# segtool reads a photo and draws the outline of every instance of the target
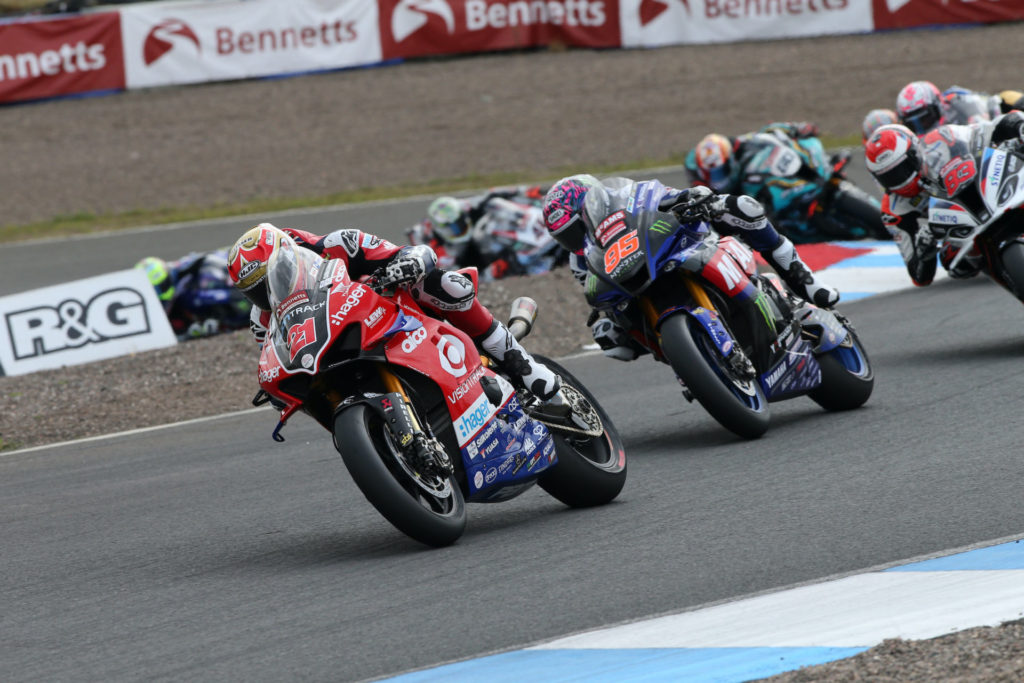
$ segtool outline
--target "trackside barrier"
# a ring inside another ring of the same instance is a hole
[[[287,0],[188,0],[181,2],[149,2],[67,17],[14,20],[0,23],[0,104],[59,96],[175,84],[217,81],[379,64],[408,58],[496,51],[560,44],[588,48],[645,47],[845,34],[934,25],[991,23],[1024,19],[1024,0],[735,0]]]
[[[178,342],[153,287],[142,270],[131,269],[42,288],[0,298],[0,375],[15,375],[79,364],[171,346]]]

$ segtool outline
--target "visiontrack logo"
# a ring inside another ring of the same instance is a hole
[[[201,53],[200,41],[191,27],[183,21],[173,18],[169,18],[155,25],[147,34],[143,44],[143,59],[146,66],[151,65],[177,46],[191,44],[196,55]]]

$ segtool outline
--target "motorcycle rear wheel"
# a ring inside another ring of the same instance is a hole
[[[617,497],[625,483],[627,470],[625,452],[621,437],[606,412],[591,392],[571,373],[563,366],[552,360],[535,353],[534,358],[545,364],[561,377],[563,384],[573,387],[587,399],[600,417],[604,430],[603,435],[595,437],[576,436],[551,430],[557,455],[557,463],[541,474],[538,480],[539,486],[554,498],[571,507],[589,507],[606,504]]]
[[[815,357],[821,369],[821,384],[815,389],[809,392],[808,396],[822,407],[830,411],[841,411],[855,409],[864,404],[872,394],[874,381],[872,368],[859,339],[853,331],[846,328],[852,342],[851,347],[837,347],[826,353]]]
[[[375,411],[363,404],[356,404],[338,414],[334,423],[335,443],[344,444],[338,450],[354,481],[372,505],[395,527],[412,538],[429,546],[439,547],[453,544],[464,532],[467,518],[464,498],[454,478],[422,478],[420,484],[406,463],[384,419]]]
[[[719,353],[705,329],[684,312],[667,318],[661,326],[661,340],[662,350],[672,368],[683,381],[692,394],[715,420],[723,426],[741,437],[751,439],[760,437],[767,431],[770,420],[767,400],[756,379],[747,381],[738,378]]]

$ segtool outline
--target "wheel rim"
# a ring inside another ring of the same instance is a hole
[[[369,425],[369,433],[374,443],[375,449],[394,478],[412,498],[425,508],[439,515],[448,515],[456,510],[456,502],[450,478],[437,475],[425,476],[419,473],[407,462],[405,457],[387,426],[380,419],[372,419]]]
[[[726,363],[702,328],[695,330],[691,327],[698,350],[707,361],[712,369],[737,400],[750,410],[759,413],[765,411],[765,403],[759,390],[756,380],[745,380],[735,376],[734,372]]]
[[[866,378],[870,372],[870,366],[856,339],[851,339],[851,346],[840,346],[835,348],[832,353],[834,357],[838,360],[849,373],[857,377]]]

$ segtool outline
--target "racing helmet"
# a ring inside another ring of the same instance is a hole
[[[581,216],[584,200],[588,190],[600,184],[596,177],[588,174],[578,174],[563,178],[550,187],[544,198],[542,208],[545,224],[552,238],[560,245],[571,253],[578,253],[583,249],[586,229]]]
[[[875,178],[886,190],[902,196],[913,197],[920,193],[922,189],[921,175],[922,159],[917,136],[907,127],[897,124],[890,124],[878,128],[865,143],[865,155],[867,168]]]
[[[698,178],[713,190],[722,192],[728,188],[735,162],[732,143],[722,134],[712,133],[707,135],[699,141],[695,149],[695,158]]]
[[[271,255],[278,249],[284,239],[289,239],[285,233],[271,223],[260,223],[243,234],[230,249],[228,256],[228,276],[231,283],[255,306],[264,311],[270,310],[269,295],[267,284],[267,265]]]
[[[865,117],[862,122],[863,138],[862,142],[866,142],[871,136],[873,132],[883,125],[897,124],[900,122],[898,116],[894,110],[882,108],[871,110]]]
[[[939,124],[942,118],[942,105],[941,94],[938,88],[931,81],[915,81],[906,85],[900,92],[897,98],[896,110],[900,122],[918,135],[925,133]]]
[[[174,280],[167,262],[163,259],[156,257],[145,257],[136,264],[135,268],[142,270],[146,275],[150,283],[154,288],[161,302],[166,306],[170,304],[175,294]]]
[[[433,234],[446,243],[455,244],[468,240],[471,236],[468,223],[468,219],[459,200],[450,196],[443,196],[435,199],[428,208],[427,215],[433,226]]]

